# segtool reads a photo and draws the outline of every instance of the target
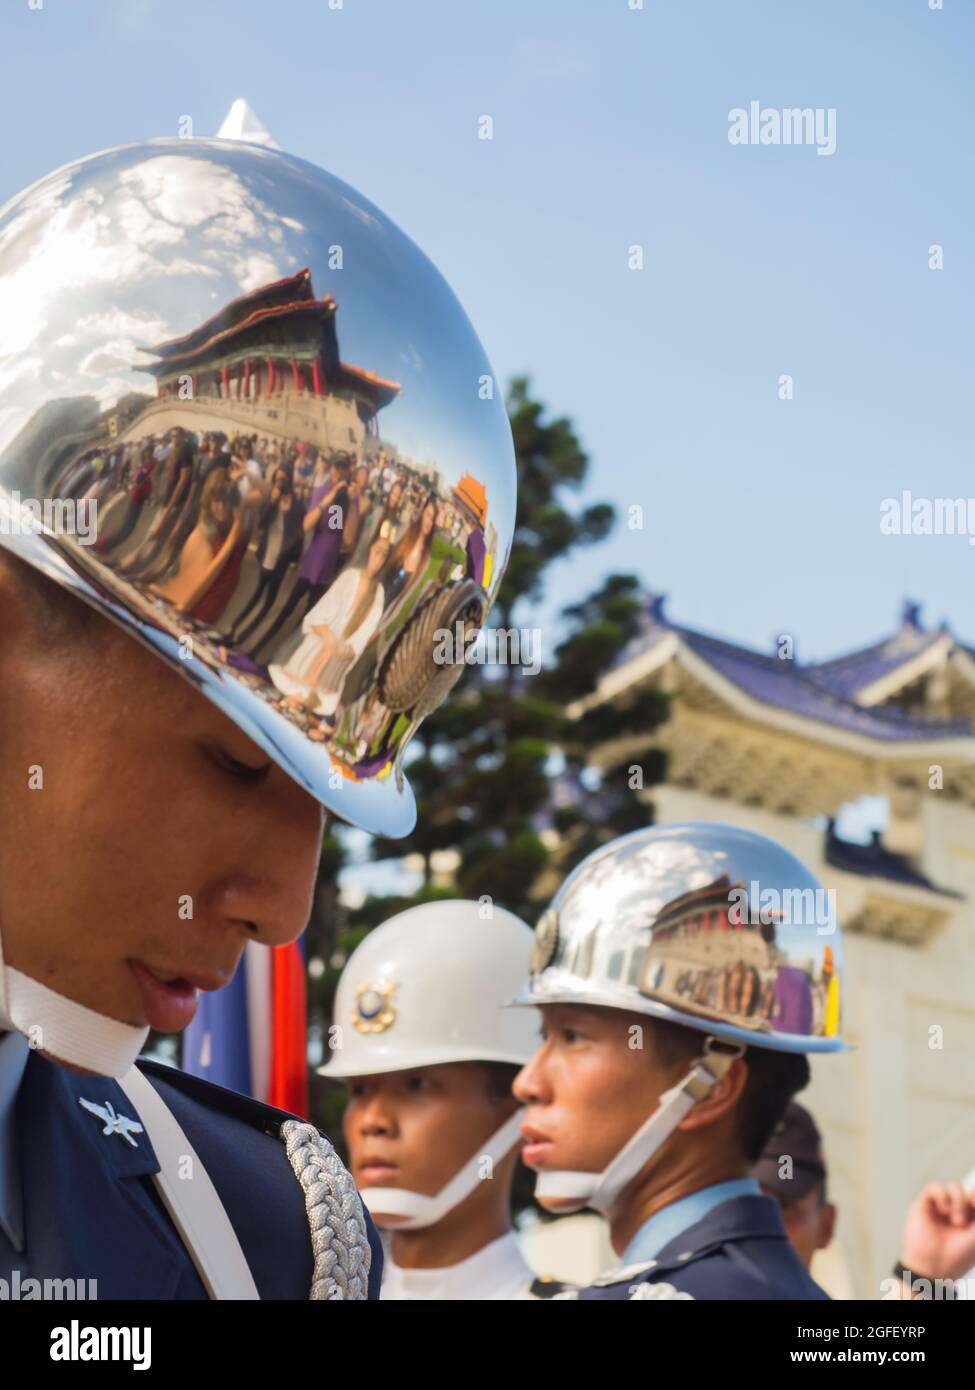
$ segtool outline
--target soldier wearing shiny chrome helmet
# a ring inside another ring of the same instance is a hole
[[[363,1297],[379,1275],[367,1238],[375,1235],[343,1167],[318,1132],[266,1107],[136,1059],[150,1029],[178,1033],[192,1018],[199,993],[229,982],[246,943],[287,944],[307,925],[326,812],[375,834],[403,836],[416,818],[402,757],[410,736],[452,687],[504,570],[513,530],[515,485],[510,429],[482,348],[456,297],[418,248],[356,190],[298,158],[248,143],[174,138],[107,151],[57,170],[0,208],[0,1141],[18,1160],[0,1167],[0,1271],[95,1279],[103,1297]],[[194,1155],[195,1182],[178,1181],[179,1156]]]
[[[382,1298],[405,1300],[498,1300],[550,1296],[558,1291],[554,1281],[537,1280],[520,1251],[511,1224],[511,1189],[518,1161],[520,1108],[510,1092],[514,1077],[533,1053],[538,1031],[537,1012],[506,1007],[525,979],[532,947],[532,929],[513,914],[488,903],[450,900],[423,904],[399,914],[374,929],[350,956],[339,982],[330,1037],[332,1056],[320,1074],[348,1083],[348,1099],[343,1122],[353,1176],[376,1223],[389,1231]]]
[[[538,923],[530,980],[516,1001],[542,1009],[543,1043],[516,1080],[514,1092],[525,1105],[523,1158],[538,1174],[536,1198],[554,1212],[590,1207],[605,1215],[621,1266],[578,1295],[584,1299],[677,1296],[713,1299],[825,1299],[789,1244],[776,1203],[762,1194],[750,1172],[792,1096],[810,1080],[806,1053],[838,1051],[842,943],[829,896],[794,855],[759,834],[722,824],[688,823],[639,830],[597,850],[571,873]]]

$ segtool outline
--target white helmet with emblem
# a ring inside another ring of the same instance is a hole
[[[337,1081],[456,1062],[493,1062],[523,1066],[535,1052],[539,1024],[537,1010],[508,1007],[527,979],[533,940],[531,928],[517,916],[488,902],[450,900],[423,904],[399,914],[373,930],[350,956],[338,985],[331,1036],[332,1057],[318,1072]],[[475,1189],[481,1159],[501,1160],[517,1143],[521,1115],[517,1111],[435,1197],[394,1188],[362,1188],[363,1200],[380,1223],[412,1228],[434,1224]]]
[[[420,905],[398,914],[369,933],[347,961],[337,989],[331,1040],[332,1056],[319,1074],[339,1079],[463,1061],[489,1061],[525,1065],[537,1047],[538,1011],[508,1007],[527,979],[533,943],[532,928],[512,913],[488,902],[449,900]]]

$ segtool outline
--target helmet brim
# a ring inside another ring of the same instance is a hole
[[[110,570],[97,577],[83,573],[69,563],[57,543],[34,533],[4,536],[4,545],[140,641],[210,700],[300,786],[340,820],[373,834],[400,839],[411,832],[416,822],[416,801],[405,775],[400,789],[391,767],[385,777],[350,781],[338,760],[323,746],[312,743],[304,734],[230,670],[201,660],[196,643],[181,648],[181,636],[160,626],[157,613],[147,605],[144,622],[131,610],[132,596],[127,592],[125,604],[112,598]]]
[[[849,1046],[840,1038],[747,1029],[730,1024],[718,1018],[675,1008],[632,992],[613,994],[605,990],[573,990],[562,987],[532,989],[530,984],[511,1001],[513,1007],[539,1007],[561,1004],[610,1009],[640,1014],[670,1022],[704,1033],[719,1040],[768,1050],[792,1053],[835,1053],[849,1051]]]
[[[365,1076],[392,1074],[427,1067],[473,1062],[506,1064],[521,1068],[529,1061],[532,1053],[517,1054],[501,1049],[489,1053],[482,1049],[473,1052],[460,1047],[453,1049],[421,1049],[409,1054],[391,1051],[385,1055],[378,1051],[369,1060],[369,1066],[346,1067],[338,1054],[316,1070],[316,1074],[338,1082],[356,1079]]]

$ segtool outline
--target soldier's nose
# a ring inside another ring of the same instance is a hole
[[[286,945],[297,938],[306,926],[311,905],[310,884],[294,880],[284,881],[269,875],[240,871],[225,875],[207,885],[203,892],[203,909],[208,919],[237,924],[250,937],[268,946]]]
[[[365,1136],[388,1135],[392,1134],[395,1126],[392,1118],[386,1110],[376,1105],[371,1105],[361,1116],[359,1126],[361,1134]]]
[[[517,1075],[512,1086],[513,1095],[523,1104],[544,1103],[551,1098],[551,1089],[547,1084],[541,1071],[537,1064],[537,1058],[532,1058]]]

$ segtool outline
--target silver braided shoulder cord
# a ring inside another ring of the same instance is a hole
[[[693,1295],[679,1291],[673,1285],[664,1282],[652,1283],[644,1282],[633,1287],[633,1291],[629,1294],[628,1301],[663,1300],[694,1301]]]
[[[626,1301],[665,1300],[694,1301],[692,1295],[679,1291],[669,1283],[660,1282],[656,1283],[643,1283],[633,1286]],[[541,1301],[567,1301],[579,1299],[579,1289],[571,1289],[554,1294],[550,1299]]]
[[[363,1300],[367,1298],[371,1252],[361,1200],[351,1177],[330,1143],[314,1126],[298,1121],[286,1121],[279,1130],[292,1168],[304,1191],[314,1257],[313,1281],[309,1298],[315,1300]]]

